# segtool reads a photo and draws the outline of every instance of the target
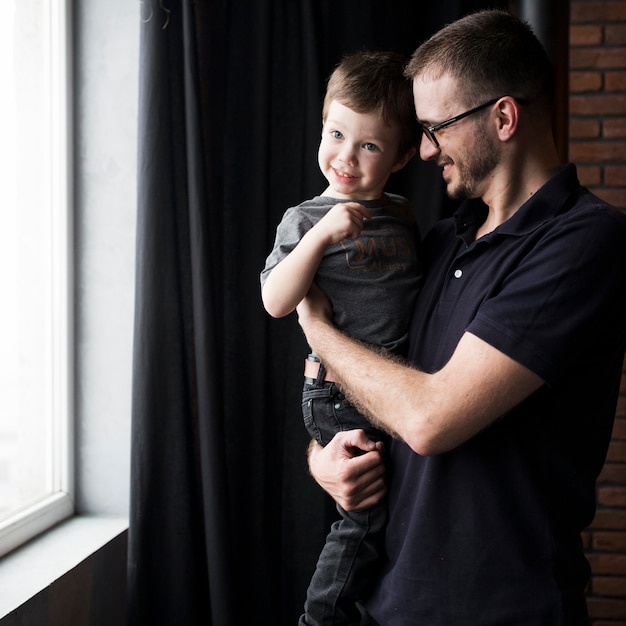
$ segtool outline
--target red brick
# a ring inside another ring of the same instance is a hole
[[[590,563],[592,571],[595,575],[599,574],[618,575],[626,575],[626,555],[621,554],[587,553],[586,556]]]
[[[617,507],[626,507],[626,487],[601,487],[598,491],[598,503],[602,505]]]
[[[607,460],[611,461],[620,462],[626,462],[626,442],[622,441],[611,441],[608,452],[607,456]]]
[[[611,45],[622,45],[626,44],[626,24],[614,24],[607,24],[605,28],[605,43]]]
[[[626,485],[626,464],[620,463],[605,463],[605,464],[597,480],[598,485],[614,484]]]
[[[570,23],[573,24],[585,22],[589,21],[593,22],[602,21],[603,14],[601,15],[597,10],[593,12],[594,2],[580,2],[570,1]]]
[[[605,87],[606,91],[626,91],[626,71],[610,71],[604,73],[604,79]]]
[[[589,115],[594,116],[615,114],[616,115],[624,115],[626,112],[626,95],[622,94],[615,94],[597,93],[599,94],[577,95],[570,95],[569,100],[569,111],[570,115]]]
[[[592,530],[603,529],[622,530],[626,531],[626,512],[622,510],[616,511],[615,510],[599,509],[596,513],[595,517],[591,525]]]
[[[623,68],[626,64],[624,60],[626,57],[626,47],[615,47],[611,48],[593,47],[588,48],[570,48],[569,57],[569,65],[571,69],[588,69],[601,68],[605,69],[616,68]]]
[[[626,577],[616,577],[594,576],[591,583],[591,592],[595,595],[623,598],[626,590]]]
[[[600,137],[600,131],[601,127],[599,121],[595,119],[576,117],[577,118],[570,117],[569,128],[569,133],[570,139],[579,139],[596,138]]]
[[[626,619],[626,599],[611,599],[588,597],[587,601],[590,619],[595,619],[599,618],[604,619]],[[614,621],[612,625],[617,626]]]
[[[607,21],[626,21],[626,2],[623,0],[619,1],[615,1],[602,3],[605,5],[605,17]],[[596,1],[596,5],[598,4]]]
[[[604,120],[602,125],[603,131],[603,136],[610,139],[622,138],[626,138],[626,117],[616,119],[608,119]],[[626,160],[626,152],[624,152],[622,160]],[[625,180],[622,184],[626,184]]]
[[[595,550],[606,552],[626,552],[626,532],[618,532],[596,531],[592,533],[591,539],[593,548]],[[626,587],[624,589],[626,592]]]
[[[570,36],[570,47],[575,46],[596,46],[603,43],[603,35],[602,26],[595,24],[589,25],[571,26],[569,30]]]
[[[602,178],[602,169],[598,166],[581,166],[577,168],[578,177],[582,185],[586,186],[595,185],[600,185]]]
[[[600,91],[603,87],[603,78],[601,73],[596,71],[571,71],[569,77],[569,93],[576,93],[593,91],[595,92]]]
[[[626,419],[621,417],[617,417],[613,426],[613,439],[619,439],[626,440]],[[620,397],[620,400],[626,400],[626,398]]]
[[[617,186],[626,185],[626,165],[622,166],[607,166],[604,170],[604,178],[605,184],[612,186]],[[622,415],[626,418],[626,398],[622,397],[621,399],[623,403],[622,409],[623,409]],[[622,380],[622,386],[626,379],[623,375]]]
[[[604,2],[595,1],[585,2],[576,2],[570,2],[570,23],[594,22],[626,20],[626,2],[622,1]]]
[[[570,142],[569,149],[569,159],[575,163],[606,163],[610,161],[623,162],[626,151],[626,142],[578,141]]]
[[[617,400],[616,416],[622,417],[626,417],[626,398],[622,395],[620,395]]]

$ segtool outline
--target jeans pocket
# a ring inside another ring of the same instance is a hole
[[[307,398],[309,399],[303,399],[302,406],[302,413],[305,427],[310,437],[314,439],[323,446],[322,436],[314,420],[312,407],[313,403],[313,399]]]

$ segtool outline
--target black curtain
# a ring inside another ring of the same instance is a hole
[[[296,624],[316,559],[335,512],[332,504],[307,474],[305,452],[308,442],[300,414],[300,386],[306,347],[294,315],[281,320],[270,319],[261,306],[258,277],[273,241],[275,228],[286,208],[320,192],[325,186],[317,165],[324,80],[343,54],[359,48],[391,49],[408,54],[436,28],[473,9],[507,3],[350,0],[238,0],[144,0],[141,4],[137,262],[132,439],[132,476],[129,544],[129,625],[175,625]],[[417,159],[390,181],[389,188],[412,199],[422,231],[451,209],[442,192],[439,171]]]

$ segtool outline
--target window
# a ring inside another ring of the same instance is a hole
[[[72,395],[71,272],[71,202],[68,175],[71,162],[69,45],[69,0],[6,0],[0,22],[0,80],[3,88],[0,100],[0,193],[0,287],[3,293],[0,320],[0,556],[73,512],[71,452]]]

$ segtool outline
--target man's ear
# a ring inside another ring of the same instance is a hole
[[[501,140],[506,141],[515,135],[519,119],[519,112],[520,104],[511,97],[505,97],[498,103],[497,114],[497,131]]]
[[[392,168],[392,173],[401,170],[411,159],[416,153],[416,147],[412,147],[403,154]]]

